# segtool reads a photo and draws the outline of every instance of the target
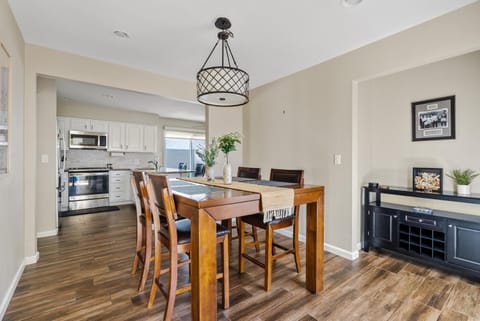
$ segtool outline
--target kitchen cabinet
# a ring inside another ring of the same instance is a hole
[[[144,129],[143,136],[143,151],[145,152],[156,153],[157,151],[157,127],[155,126],[144,126],[143,131]]]
[[[127,123],[125,126],[125,151],[132,152],[140,152],[144,151],[143,145],[144,135],[143,126],[145,125]]]
[[[117,205],[128,204],[132,202],[131,193],[130,181],[131,171],[127,170],[111,170],[109,173],[109,189],[110,205]]]
[[[108,142],[108,150],[111,151],[124,151],[125,149],[125,125],[124,123],[116,122],[109,122],[109,128],[108,135],[109,133]]]
[[[129,123],[111,122],[109,124],[109,145],[108,150],[111,151],[134,152],[146,152],[155,153],[157,150],[157,130],[156,126]]]
[[[104,133],[108,132],[108,122],[104,121],[88,119],[75,118],[71,118],[70,121],[70,130],[84,131],[99,132]]]

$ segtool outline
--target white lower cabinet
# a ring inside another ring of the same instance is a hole
[[[129,170],[111,170],[109,176],[109,189],[110,205],[117,205],[128,204],[132,202],[131,193],[130,181],[131,171]]]

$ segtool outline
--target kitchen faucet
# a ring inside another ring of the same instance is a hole
[[[148,163],[150,163],[154,165],[155,171],[158,171],[158,167],[159,163],[158,160],[151,160],[153,161],[148,161]]]

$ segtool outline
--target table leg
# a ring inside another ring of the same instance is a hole
[[[306,225],[307,225],[306,256],[306,288],[313,293],[316,293],[323,290],[323,265],[324,243],[324,212],[323,195],[317,202],[309,203],[307,205],[307,220]]]
[[[216,320],[217,307],[216,288],[217,284],[216,279],[216,221],[204,210],[200,209],[197,215],[192,217],[191,229],[192,251],[191,255],[192,281],[192,320],[199,321],[211,321]]]

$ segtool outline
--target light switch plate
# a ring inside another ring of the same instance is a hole
[[[341,158],[341,154],[335,154],[334,157],[334,164],[337,165],[341,165],[342,160]]]
[[[48,163],[48,154],[42,154],[41,157],[41,163]]]

